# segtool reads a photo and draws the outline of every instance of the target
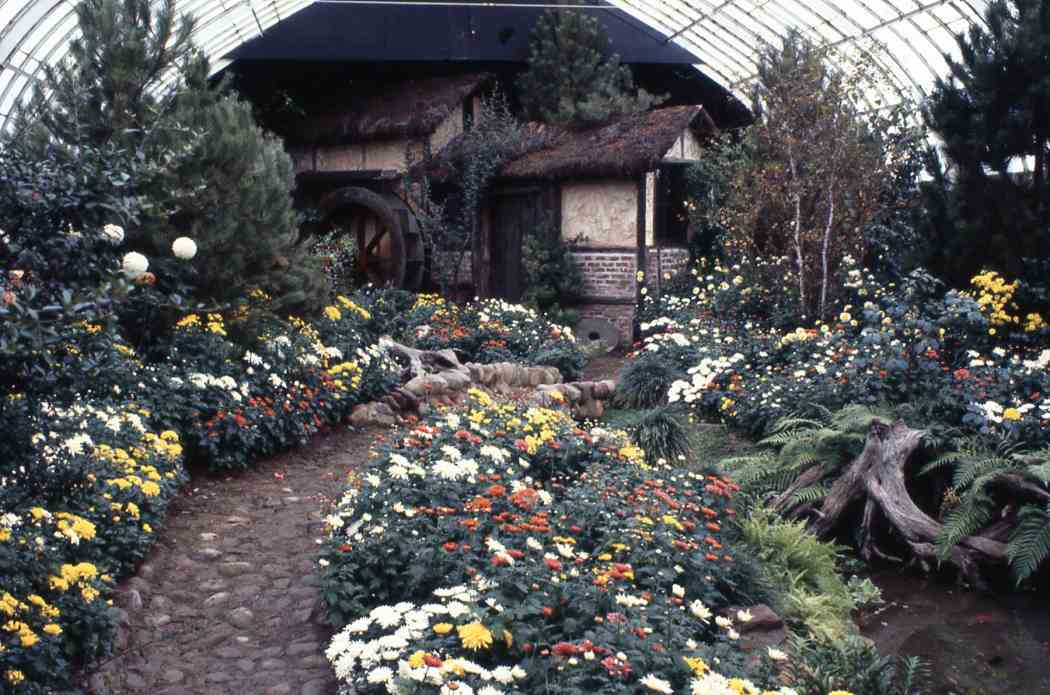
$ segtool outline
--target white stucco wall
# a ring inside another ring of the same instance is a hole
[[[664,159],[679,160],[699,160],[702,156],[702,146],[700,141],[692,129],[687,128],[679,137],[668,151],[664,154]]]
[[[561,189],[562,239],[572,240],[579,236],[583,237],[580,244],[584,246],[637,246],[637,184],[632,180],[600,179],[562,183]]]

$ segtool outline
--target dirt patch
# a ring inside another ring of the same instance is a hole
[[[609,379],[617,382],[620,371],[626,363],[627,359],[624,355],[616,353],[604,354],[591,359],[586,366],[583,371],[582,381],[597,381]]]
[[[86,690],[94,695],[147,692],[153,695],[326,695],[336,692],[336,682],[323,653],[332,631],[323,621],[318,605],[317,540],[323,537],[323,515],[329,500],[340,493],[347,473],[363,465],[379,430],[355,432],[341,431],[314,439],[308,446],[262,461],[255,469],[233,477],[196,476],[170,508],[167,523],[151,553],[136,575],[123,582],[113,600],[121,627],[114,656],[87,679]]]

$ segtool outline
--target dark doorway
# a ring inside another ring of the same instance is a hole
[[[657,171],[654,210],[655,241],[657,246],[685,247],[688,243],[689,215],[686,205],[687,199],[687,165],[674,163],[676,164],[662,164]]]
[[[542,220],[542,195],[539,186],[500,190],[492,196],[492,226],[490,232],[491,265],[489,271],[491,295],[512,302],[520,302],[525,290],[525,279],[522,261],[522,242],[525,236],[536,231]]]

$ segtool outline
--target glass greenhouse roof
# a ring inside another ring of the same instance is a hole
[[[956,52],[955,35],[966,30],[969,23],[981,21],[988,0],[611,0],[604,4],[623,11],[697,57],[697,67],[728,90],[743,98],[755,76],[758,56],[765,47],[778,45],[781,37],[792,27],[844,57],[863,53],[878,67],[885,79],[879,93],[868,96],[872,106],[895,103],[903,97],[922,98],[932,86],[936,76],[947,74],[947,65],[942,54]],[[0,0],[0,120],[5,120],[15,104],[27,97],[45,65],[61,61],[76,31],[75,0]],[[196,43],[208,54],[216,71],[225,68],[230,52],[303,8],[316,4],[369,5],[404,5],[410,2],[431,6],[543,5],[543,1],[493,2],[466,2],[458,0],[177,0],[177,9],[197,17]],[[601,11],[600,2],[583,3],[590,11]]]

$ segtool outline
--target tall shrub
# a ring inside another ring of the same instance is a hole
[[[1050,0],[998,0],[989,4],[983,23],[975,23],[957,36],[959,59],[946,55],[951,74],[938,80],[924,111],[927,124],[943,143],[945,161],[931,167],[934,176],[926,187],[927,233],[934,251],[929,265],[961,286],[980,270],[990,266],[1011,276],[1035,280],[1046,289],[1045,267],[1024,263],[1025,258],[1045,258],[1050,251],[1050,79]]]
[[[547,11],[541,17],[532,32],[528,70],[520,77],[521,100],[529,117],[547,123],[583,127],[603,124],[623,115],[647,110],[659,99],[636,87],[630,68],[621,64],[619,56],[610,52],[610,40],[601,21],[580,11]]]
[[[191,43],[194,20],[176,13],[175,0],[152,3],[147,0],[82,0],[76,7],[80,37],[71,43],[69,60],[49,70],[31,102],[20,111],[13,137],[42,160],[56,153],[75,163],[86,146],[115,145],[159,166],[160,175],[146,180],[128,177],[113,184],[147,202],[143,214],[134,226],[114,209],[112,221],[128,225],[128,247],[145,255],[161,289],[187,282],[199,301],[224,304],[242,298],[250,286],[266,288],[283,306],[307,307],[316,304],[324,293],[323,274],[298,246],[298,219],[292,208],[293,168],[280,143],[262,131],[253,120],[249,106],[234,95],[208,87],[208,61]],[[172,257],[174,239],[186,236],[195,242],[199,255],[194,264],[176,263]]]
[[[836,277],[845,256],[863,257],[865,247],[864,228],[879,215],[893,170],[909,151],[911,131],[906,128],[903,108],[864,114],[861,100],[876,81],[875,69],[861,59],[844,69],[832,65],[823,50],[796,32],[788,33],[781,47],[767,50],[761,58],[753,105],[758,118],[745,137],[746,155],[740,157],[726,208],[726,245],[729,256],[789,256],[796,271],[801,315],[823,318],[842,283]]]

